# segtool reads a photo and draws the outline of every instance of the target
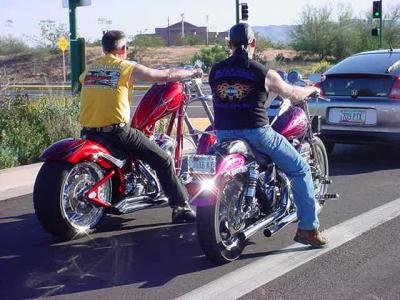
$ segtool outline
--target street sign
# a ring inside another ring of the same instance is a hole
[[[63,36],[61,36],[58,40],[57,44],[58,44],[59,49],[62,51],[63,57],[63,77],[65,83],[66,81],[66,74],[65,57],[65,52],[67,49],[69,45],[69,43],[67,39]]]
[[[63,36],[61,36],[58,41],[57,44],[59,48],[62,52],[65,52],[67,49],[69,45],[69,43],[67,39]]]

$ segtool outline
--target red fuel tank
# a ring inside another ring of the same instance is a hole
[[[143,131],[149,133],[151,126],[155,124],[155,122],[168,115],[178,110],[185,100],[185,96],[183,84],[179,82],[170,82],[163,84],[154,84],[146,93],[139,104],[133,116],[131,126]]]

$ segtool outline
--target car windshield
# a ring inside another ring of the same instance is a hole
[[[345,76],[346,75],[338,77],[328,77],[323,83],[323,87],[324,93],[328,96],[351,96],[355,97],[360,96],[372,96],[383,97],[387,96],[390,92],[393,82],[393,78],[388,76],[386,77],[367,77]]]

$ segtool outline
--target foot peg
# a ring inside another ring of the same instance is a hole
[[[319,182],[322,184],[332,184],[333,181],[329,179],[324,179]]]
[[[324,195],[319,197],[319,200],[336,200],[340,198],[340,195],[336,193],[326,193],[328,194],[324,194]]]

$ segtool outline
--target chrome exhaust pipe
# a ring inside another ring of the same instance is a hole
[[[261,219],[251,225],[245,229],[239,234],[238,239],[242,240],[243,241],[249,238],[255,234],[256,232],[272,223],[274,221],[279,218],[284,214],[284,210],[279,210],[277,211],[272,213],[264,218]]]
[[[126,198],[112,207],[117,211],[118,214],[125,214],[129,213],[143,209],[155,206],[159,207],[160,206],[168,203],[168,198],[164,196],[163,196],[156,198],[152,198],[148,196],[138,196],[134,197]]]
[[[297,215],[296,211],[294,211],[280,220],[277,224],[266,228],[263,233],[266,237],[270,237],[274,234],[288,225],[292,223],[297,219]]]

